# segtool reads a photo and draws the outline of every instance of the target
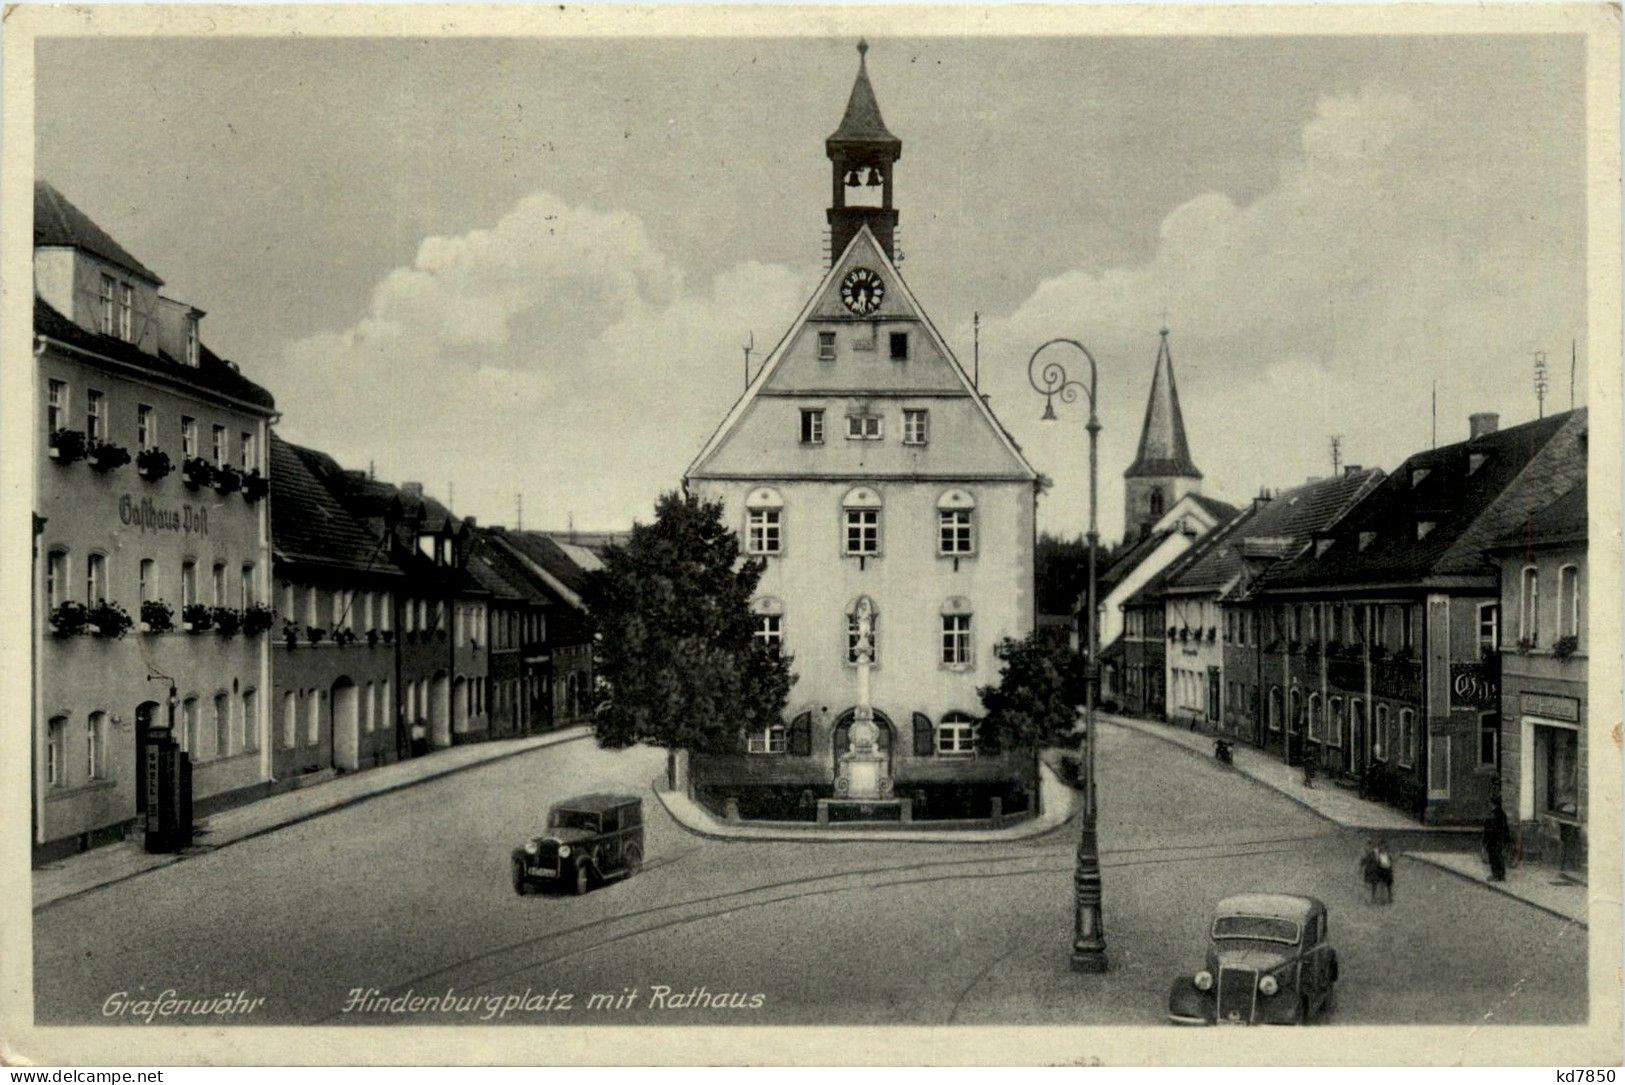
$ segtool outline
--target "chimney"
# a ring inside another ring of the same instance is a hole
[[[1469,415],[1469,439],[1475,439],[1495,433],[1498,429],[1498,414],[1493,412],[1480,412]]]
[[[1253,508],[1255,512],[1263,509],[1272,499],[1270,491],[1267,487],[1259,489],[1261,490],[1253,500]]]
[[[415,498],[422,498],[423,494],[423,484],[420,482],[409,481],[407,482],[402,482],[399,487],[402,493]]]
[[[1361,465],[1355,464],[1345,465],[1345,478],[1351,478],[1360,474],[1363,469]]]

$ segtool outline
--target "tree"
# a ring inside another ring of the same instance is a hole
[[[635,525],[629,542],[605,553],[604,568],[590,574],[586,596],[595,635],[595,667],[608,695],[595,716],[596,739],[602,748],[623,748],[642,742],[668,750],[668,783],[675,787],[675,751],[728,752],[740,749],[742,733],[780,723],[793,679],[787,659],[756,638],[750,602],[765,566],[761,561],[741,560],[738,537],[724,522],[722,504],[671,491],[658,499],[653,523]]]
[[[999,684],[978,689],[985,712],[980,729],[986,738],[1000,746],[1072,746],[1078,744],[1073,732],[1077,717],[1076,706],[1083,702],[1085,684],[1082,660],[1066,646],[1034,633],[1020,640],[1005,638],[995,647],[995,654],[1003,663]]]
[[[1037,540],[1035,551],[1035,584],[1039,613],[1053,615],[1072,614],[1077,606],[1079,597],[1087,586],[1088,558],[1087,544],[1082,538],[1066,539],[1041,532]],[[1103,568],[1104,552],[1097,552],[1097,567]]]

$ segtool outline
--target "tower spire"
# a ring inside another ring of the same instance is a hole
[[[1160,329],[1160,338],[1151,386],[1135,460],[1124,473],[1126,509],[1125,525],[1131,537],[1137,528],[1142,536],[1180,496],[1200,489],[1202,475],[1191,457],[1178,395],[1169,340],[1169,329],[1165,326]]]
[[[832,164],[832,203],[826,214],[831,230],[831,261],[837,259],[861,228],[867,224],[889,257],[895,259],[894,236],[898,215],[893,206],[893,165],[901,156],[901,141],[886,128],[866,67],[867,41],[860,39],[857,46],[860,63],[839,128],[826,139],[826,153]]]

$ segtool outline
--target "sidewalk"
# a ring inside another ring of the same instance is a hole
[[[37,911],[54,903],[301,822],[380,795],[541,748],[589,737],[592,728],[583,726],[517,739],[501,739],[442,749],[423,756],[339,777],[324,784],[286,792],[217,813],[198,821],[196,845],[181,854],[147,854],[137,838],[81,853],[32,871],[33,910]]]
[[[1588,926],[1588,888],[1586,884],[1560,877],[1555,867],[1529,863],[1508,869],[1504,882],[1487,881],[1487,865],[1476,852],[1405,852],[1405,857],[1446,871],[1562,918],[1567,918],[1583,928]]]
[[[657,786],[656,795],[674,820],[687,831],[705,837],[736,840],[820,842],[991,843],[1028,839],[1044,835],[1069,821],[1074,812],[1074,792],[1056,776],[1047,764],[1040,763],[1040,814],[999,829],[931,829],[928,822],[916,822],[913,829],[840,827],[781,822],[766,823],[732,822],[721,820],[682,790],[669,791]]]

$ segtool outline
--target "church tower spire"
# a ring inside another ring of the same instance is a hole
[[[864,225],[868,225],[889,259],[895,260],[894,237],[899,213],[893,207],[893,165],[901,156],[901,141],[886,129],[866,68],[867,41],[859,39],[857,47],[861,63],[840,126],[826,140],[826,152],[832,167],[832,203],[826,215],[831,231],[831,262],[837,259]]]
[[[1187,493],[1200,491],[1202,476],[1191,457],[1178,396],[1167,328],[1162,328],[1150,392],[1135,460],[1125,472],[1125,531],[1130,538],[1145,534],[1172,504]]]

